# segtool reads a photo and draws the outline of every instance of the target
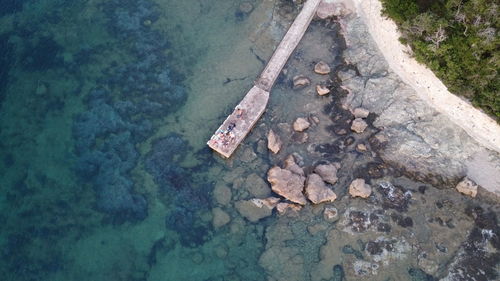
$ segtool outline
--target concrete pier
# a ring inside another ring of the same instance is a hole
[[[290,56],[300,41],[307,29],[319,5],[322,0],[308,0],[304,5],[301,11],[290,27],[273,54],[267,65],[251,89],[218,129],[207,143],[210,147],[224,157],[229,158],[263,114],[266,108],[269,97],[269,93],[276,80]]]

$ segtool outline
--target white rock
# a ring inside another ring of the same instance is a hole
[[[461,182],[457,184],[456,188],[459,192],[472,197],[476,197],[477,193],[477,190],[478,186],[474,182],[467,178],[464,178]]]
[[[372,190],[370,185],[366,184],[364,179],[356,179],[350,184],[349,188],[349,192],[352,197],[358,197],[367,198],[371,195]]]
[[[368,116],[370,112],[366,109],[360,107],[353,109],[353,114],[355,118],[364,118],[368,117]]]
[[[316,86],[316,90],[318,94],[318,95],[322,96],[327,94],[331,92],[330,91],[326,86],[322,85],[318,85]]]
[[[364,120],[360,118],[356,118],[352,123],[351,130],[357,133],[361,133],[366,129],[368,125],[367,124]]]
[[[309,128],[310,124],[305,118],[300,117],[298,118],[297,118],[293,124],[293,129],[296,131],[301,132]]]

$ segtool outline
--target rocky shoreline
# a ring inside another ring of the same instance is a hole
[[[411,86],[397,73],[392,70],[380,50],[380,46],[373,40],[370,27],[366,23],[366,19],[349,9],[349,4],[331,4],[338,8],[329,10],[339,17],[347,47],[344,57],[347,63],[354,66],[353,69],[337,72],[342,87],[350,92],[343,105],[348,108],[364,107],[377,115],[374,124],[389,141],[380,152],[383,159],[398,166],[418,179],[439,185],[454,186],[464,177],[470,178],[489,192],[500,195],[500,154],[486,145],[478,142],[472,137],[458,124],[446,114],[442,113],[426,100]]]
[[[259,265],[265,270],[268,280],[419,280],[488,280],[497,276],[499,227],[496,216],[499,212],[496,199],[486,200],[489,192],[462,178],[473,175],[467,169],[467,162],[477,153],[487,153],[494,163],[499,163],[497,154],[481,146],[447,118],[430,107],[390,69],[361,20],[347,10],[337,9],[344,17],[330,17],[314,22],[280,77],[271,99],[271,109],[264,116],[264,122],[256,128],[228,163],[229,174],[215,184],[214,195],[215,207],[212,211],[212,223],[215,229],[240,229],[243,225],[264,232],[264,250],[259,259]],[[456,186],[461,193],[443,189]],[[223,248],[232,248],[230,241]],[[336,33],[341,26],[342,36]],[[273,213],[278,215],[271,220]]]

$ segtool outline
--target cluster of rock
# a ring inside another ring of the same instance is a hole
[[[318,165],[311,174],[306,175],[302,167],[297,164],[294,157],[291,155],[284,160],[284,168],[275,166],[268,170],[267,179],[271,186],[271,190],[283,198],[271,197],[270,193],[252,194],[263,198],[255,198],[248,200],[241,200],[236,202],[235,206],[239,213],[251,222],[255,222],[266,217],[270,216],[275,208],[279,214],[293,213],[301,210],[304,205],[309,201],[314,204],[318,204],[336,201],[337,196],[334,192],[328,185],[337,183],[337,171],[340,167],[339,164],[326,164]],[[219,227],[225,224],[229,221],[226,215],[222,214],[221,210],[216,210],[213,212],[214,220],[214,226]],[[325,213],[325,217],[328,221],[337,216],[337,212],[334,208]],[[216,190],[215,192],[219,193],[222,191]],[[256,185],[254,182],[249,184]]]
[[[306,177],[304,171],[295,161],[294,157],[290,154],[285,161],[285,167],[283,168],[276,166],[272,168],[268,171],[268,180],[271,184],[271,187],[273,191],[286,199],[296,204],[305,205],[308,199],[315,204],[318,204],[326,202],[333,202],[337,196],[327,185],[327,181],[330,184],[334,184],[337,179],[336,175],[338,166],[334,164],[320,165],[316,167],[315,171]]]
[[[355,118],[352,123],[351,128],[351,130],[357,133],[362,133],[368,126],[364,119],[368,117],[369,113],[369,111],[363,108],[359,107],[360,108],[355,108],[352,112]]]
[[[296,90],[302,89],[310,85],[311,84],[311,80],[306,76],[302,75],[297,75],[292,78],[293,85],[293,89]],[[326,75],[330,74],[331,70],[330,66],[325,62],[324,61],[320,61],[314,65],[314,72],[317,74],[322,75]],[[330,89],[324,84],[327,82],[322,82],[316,85],[316,91],[318,95],[322,96],[326,95],[330,93]]]

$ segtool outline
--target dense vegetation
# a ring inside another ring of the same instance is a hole
[[[431,68],[434,72],[453,93],[461,95],[471,100],[473,104],[481,108],[500,121],[500,100],[498,71],[500,62],[498,28],[499,30],[498,4],[497,0],[381,0],[383,7],[383,13],[394,20],[398,25],[402,35],[401,42],[410,45],[417,60]]]

